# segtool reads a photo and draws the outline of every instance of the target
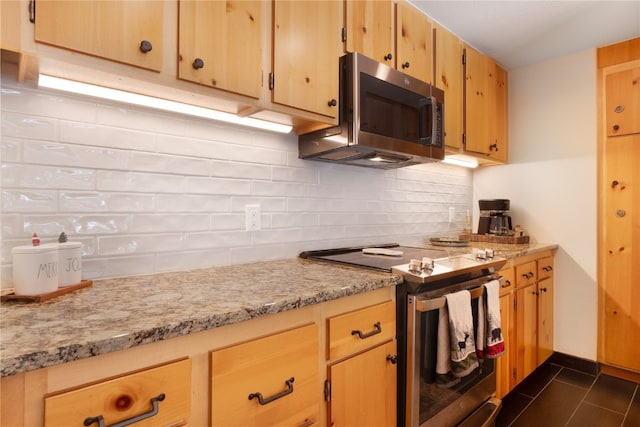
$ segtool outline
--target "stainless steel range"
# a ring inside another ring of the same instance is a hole
[[[491,425],[499,409],[500,401],[494,398],[496,384],[494,359],[486,359],[472,372],[453,384],[437,384],[436,375],[437,341],[439,311],[445,304],[445,295],[462,290],[470,290],[474,327],[477,331],[478,317],[478,297],[484,293],[484,284],[499,277],[497,272],[506,262],[504,258],[493,257],[492,251],[480,251],[476,253],[449,256],[447,251],[403,246],[395,244],[386,244],[370,247],[356,247],[304,252],[299,257],[401,274],[405,281],[396,287],[397,311],[398,379],[398,426],[478,426]]]

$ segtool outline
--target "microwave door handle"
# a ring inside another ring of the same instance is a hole
[[[434,140],[437,130],[437,108],[436,101],[435,97],[430,96],[420,99],[419,104],[419,140],[427,145],[432,145],[436,142]],[[430,136],[425,136],[425,118],[426,108],[430,105],[431,107],[431,129]]]

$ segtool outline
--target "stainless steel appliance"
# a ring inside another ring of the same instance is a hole
[[[513,230],[511,218],[509,214],[510,204],[510,199],[486,199],[484,200],[479,200],[480,217],[479,218],[478,234],[513,235]]]
[[[448,256],[446,251],[386,244],[375,246],[392,251],[386,255],[361,247],[304,252],[300,256],[305,258],[397,273],[403,276],[404,282],[396,287],[398,363],[398,426],[418,426],[491,425],[500,407],[500,401],[494,398],[496,384],[494,360],[486,359],[479,367],[456,384],[446,387],[435,385],[436,342],[438,323],[438,310],[444,303],[444,295],[467,288],[471,292],[474,325],[477,329],[477,315],[478,297],[484,290],[483,284],[498,277],[497,271],[507,262],[501,258],[479,258],[469,255]]]
[[[340,58],[340,93],[338,126],[320,130],[299,136],[299,158],[385,169],[396,168],[444,159],[444,95],[443,91],[388,66],[357,53],[350,53]]]

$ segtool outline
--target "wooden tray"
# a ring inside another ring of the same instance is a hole
[[[9,301],[38,302],[42,302],[68,293],[85,288],[92,286],[92,280],[84,280],[77,284],[63,287],[51,292],[43,294],[33,295],[17,295],[14,293],[7,294],[0,297],[0,301],[4,302]]]
[[[505,244],[523,244],[529,242],[529,235],[521,236],[506,236],[487,234],[483,235],[473,234],[465,234],[460,236],[461,239],[465,239],[474,242],[498,243]]]

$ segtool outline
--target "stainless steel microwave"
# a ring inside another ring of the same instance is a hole
[[[443,91],[404,73],[357,53],[350,53],[340,58],[340,76],[339,125],[299,136],[299,158],[385,169],[389,169],[442,160],[444,156],[444,95]]]

